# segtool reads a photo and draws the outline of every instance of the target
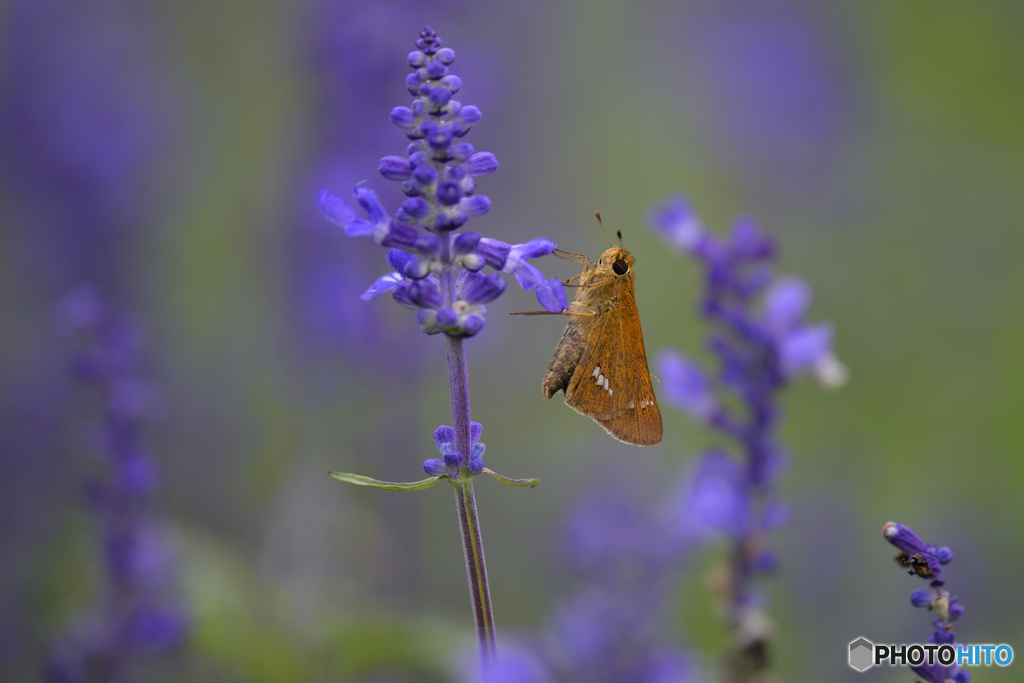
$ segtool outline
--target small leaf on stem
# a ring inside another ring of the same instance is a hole
[[[338,472],[328,472],[331,476],[345,482],[361,486],[366,486],[384,490],[397,491],[416,491],[426,489],[433,486],[443,479],[448,478],[444,475],[431,477],[420,481],[400,483],[396,482],[387,482],[374,479],[362,475]]]
[[[485,467],[482,472],[490,475],[507,485],[515,487],[536,487],[540,482],[540,480],[535,478],[525,479],[516,479],[510,478],[495,472]]]

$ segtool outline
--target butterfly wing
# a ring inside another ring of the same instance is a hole
[[[638,312],[633,294],[631,274],[614,283],[614,294],[602,301],[600,308],[578,328],[577,332],[587,325],[587,340],[575,369],[564,390],[566,403],[575,410],[594,419],[610,434],[620,441],[641,446],[653,445],[661,442],[663,430],[661,414],[651,383]]]

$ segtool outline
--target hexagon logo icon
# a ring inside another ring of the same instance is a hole
[[[861,636],[849,644],[849,666],[859,672],[862,672],[873,666],[873,652],[874,644]]]

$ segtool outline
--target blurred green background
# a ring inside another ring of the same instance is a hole
[[[514,244],[539,235],[594,258],[606,245],[591,216],[596,208],[637,258],[637,295],[649,355],[670,344],[699,355],[703,330],[693,311],[700,287],[696,265],[665,248],[643,221],[645,210],[671,192],[684,192],[709,226],[724,231],[738,215],[753,215],[781,244],[780,271],[803,275],[816,293],[811,316],[834,322],[837,355],[851,370],[849,385],[831,394],[806,381],[787,393],[785,439],[794,461],[782,485],[792,520],[777,536],[783,568],[772,588],[780,680],[861,680],[845,665],[846,644],[861,634],[877,642],[921,641],[930,634],[929,615],[908,605],[915,583],[895,566],[880,527],[892,518],[956,552],[945,578],[967,609],[956,633],[968,642],[1023,642],[1024,364],[1024,4],[1014,1],[766,2],[217,2],[163,3],[48,4],[53,17],[26,22],[21,2],[2,6],[4,107],[12,108],[41,77],[59,81],[98,21],[127,27],[132,37],[109,63],[130,71],[128,86],[81,118],[71,97],[39,98],[83,126],[110,124],[115,138],[137,91],[147,152],[130,170],[130,218],[102,233],[102,255],[88,262],[53,255],[80,246],[74,198],[22,171],[42,157],[31,150],[13,154],[18,127],[6,126],[0,265],[0,374],[4,395],[1,679],[35,680],[50,639],[88,602],[97,578],[94,521],[79,492],[89,456],[81,434],[97,412],[65,375],[68,346],[51,328],[52,303],[84,276],[96,280],[114,306],[136,312],[147,331],[147,375],[163,385],[163,416],[144,430],[164,482],[155,504],[176,544],[182,596],[195,626],[188,649],[166,664],[168,681],[398,681],[455,679],[472,627],[453,501],[445,486],[412,495],[358,490],[326,477],[328,468],[412,481],[435,451],[430,432],[450,420],[442,339],[418,334],[413,315],[386,298],[361,302],[357,295],[387,268],[379,250],[354,241],[334,243],[314,204],[321,185],[347,197],[352,183],[365,178],[395,208],[395,189],[375,172],[379,157],[404,151],[404,136],[386,123],[391,106],[407,105],[404,58],[421,26],[430,23],[456,51],[462,101],[479,105],[485,116],[466,139],[497,156],[502,168],[477,184],[494,205],[471,229]],[[612,441],[591,421],[540,395],[539,383],[563,325],[559,319],[508,317],[507,312],[537,308],[532,296],[512,286],[491,308],[485,332],[468,342],[473,418],[483,424],[488,465],[510,476],[540,477],[541,487],[520,491],[482,480],[476,485],[499,637],[539,629],[573,584],[560,555],[560,520],[578,501],[628,473],[630,490],[656,499],[679,477],[711,436],[665,406],[665,442],[643,451]],[[701,588],[702,555],[682,578],[676,612],[683,641],[713,663],[722,635]],[[308,300],[304,279],[311,268],[333,268],[326,303]],[[1020,680],[1019,663],[1007,670],[978,670],[976,680]],[[540,261],[547,276],[575,274],[571,263]],[[120,76],[100,68],[91,98]],[[873,671],[872,680],[910,681],[905,671]],[[40,414],[41,435],[20,435],[29,415]],[[54,40],[53,23],[83,42]]]

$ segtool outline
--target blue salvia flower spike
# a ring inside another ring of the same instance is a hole
[[[70,369],[78,378],[102,394],[105,408],[100,440],[109,472],[86,483],[86,495],[95,510],[104,560],[103,591],[108,601],[96,609],[94,617],[85,621],[89,627],[57,640],[47,661],[46,680],[56,683],[88,679],[101,661],[111,680],[126,676],[144,657],[170,653],[185,641],[189,628],[181,606],[166,598],[173,590],[173,578],[167,568],[170,550],[156,530],[151,504],[160,476],[154,460],[140,445],[140,424],[153,410],[160,393],[154,384],[138,376],[136,369],[142,346],[139,328],[130,319],[112,317],[94,285],[82,284],[71,291],[56,305],[54,319],[58,332],[81,341],[81,350],[75,355]]]
[[[492,661],[495,651],[494,627],[472,480],[477,475],[486,473],[511,486],[536,486],[536,479],[511,479],[484,467],[481,424],[470,421],[468,370],[462,341],[484,330],[488,305],[500,297],[508,285],[502,274],[512,274],[523,289],[532,290],[543,308],[555,313],[568,309],[563,284],[556,278],[547,278],[529,261],[553,252],[557,244],[541,237],[518,245],[460,230],[472,219],[489,213],[491,200],[477,191],[477,179],[496,172],[499,162],[490,152],[478,151],[463,139],[482,116],[480,109],[455,100],[462,80],[450,70],[456,55],[429,26],[422,30],[407,60],[412,70],[404,83],[414,99],[410,106],[395,106],[388,118],[409,140],[405,155],[383,156],[377,169],[385,179],[401,183],[405,198],[391,216],[373,191],[362,182],[354,187],[357,209],[327,189],[317,195],[322,214],[349,236],[367,238],[387,249],[386,260],[391,271],[377,278],[360,297],[369,301],[389,292],[397,303],[417,311],[416,320],[423,334],[443,335],[446,341],[453,425],[439,427],[433,436],[440,456],[422,462],[428,479],[406,483],[386,482],[355,474],[331,472],[332,476],[349,483],[396,491],[421,490],[447,479],[455,489],[482,663]]]
[[[908,573],[929,581],[930,589],[919,589],[912,592],[910,599],[912,606],[919,608],[927,608],[937,616],[932,622],[934,630],[928,642],[936,644],[955,644],[954,626],[965,611],[958,599],[947,591],[941,574],[942,568],[953,560],[953,552],[948,548],[924,543],[912,529],[900,523],[888,522],[883,526],[883,535],[887,541],[901,551],[895,558],[898,563],[907,569]],[[971,676],[970,672],[960,669],[958,665],[942,666],[936,663],[909,667],[927,683],[969,683]]]
[[[777,564],[766,535],[784,522],[788,508],[778,497],[776,484],[789,459],[778,438],[781,416],[778,393],[793,380],[810,373],[826,386],[840,386],[846,379],[846,369],[833,354],[831,326],[806,322],[811,290],[800,278],[775,276],[776,243],[750,219],[739,220],[724,239],[706,230],[685,198],[675,195],[649,213],[649,223],[671,246],[695,259],[703,267],[704,291],[698,310],[710,327],[706,346],[718,366],[711,372],[676,350],[662,351],[658,363],[666,402],[725,436],[742,457],[738,458],[721,449],[707,452],[697,466],[683,509],[687,519],[705,533],[723,536],[733,545],[729,566],[723,569],[722,607],[734,637],[726,663],[728,680],[748,680],[763,673],[772,626],[763,607],[765,599],[754,586],[754,579],[773,572]]]

